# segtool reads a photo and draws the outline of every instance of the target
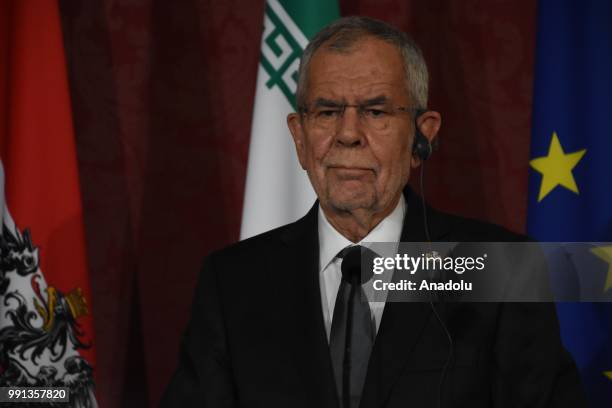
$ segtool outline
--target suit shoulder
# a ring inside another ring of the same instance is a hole
[[[309,211],[301,218],[295,221],[254,236],[235,243],[213,253],[211,256],[229,260],[237,258],[247,262],[250,256],[252,260],[273,256],[284,247],[286,243],[294,240],[298,237],[312,239],[312,233],[316,230],[318,202],[316,202]]]
[[[265,232],[243,240],[233,243],[228,246],[213,252],[209,255],[219,261],[226,262],[248,262],[249,259],[255,259],[265,255],[269,255],[277,251],[282,244],[283,236],[295,226],[296,222],[294,222]]]

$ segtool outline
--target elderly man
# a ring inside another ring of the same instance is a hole
[[[207,257],[197,287],[191,320],[182,343],[179,366],[163,398],[162,407],[437,407],[579,407],[584,405],[576,370],[560,341],[554,307],[548,304],[447,304],[444,322],[429,303],[357,303],[349,294],[360,284],[345,277],[342,265],[350,247],[361,242],[438,241],[515,241],[523,239],[502,228],[438,212],[426,206],[406,186],[412,170],[430,154],[430,144],[441,126],[441,114],[427,109],[428,73],[419,47],[406,35],[386,23],[362,17],[341,18],[317,34],[302,55],[298,87],[298,112],[289,115],[288,123],[301,165],[306,171],[319,199],[299,221],[241,242]]]

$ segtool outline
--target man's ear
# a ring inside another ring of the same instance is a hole
[[[299,161],[302,168],[306,171],[305,141],[301,115],[298,113],[290,113],[287,117],[287,123],[290,131],[292,135],[296,150]]]
[[[416,126],[424,137],[428,140],[430,145],[436,137],[440,128],[441,124],[441,116],[439,112],[433,111],[428,110],[419,115],[416,120]],[[418,167],[421,163],[422,160],[414,155],[412,155],[411,162],[411,167],[414,168]]]

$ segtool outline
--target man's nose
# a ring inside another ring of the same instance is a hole
[[[359,115],[358,109],[352,106],[349,106],[345,108],[343,113],[340,118],[336,135],[336,143],[345,147],[357,147],[363,145],[364,141],[363,125]]]

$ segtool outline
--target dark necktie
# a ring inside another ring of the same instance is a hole
[[[362,281],[361,270],[362,248],[370,254],[370,251],[360,246],[352,246],[344,249],[336,256],[342,259],[342,280],[338,292],[335,304],[330,335],[330,350],[338,394],[343,408],[357,408],[359,403],[365,380],[369,358],[375,336],[375,326],[371,318],[370,309],[361,285]],[[368,281],[367,277],[363,281]]]

